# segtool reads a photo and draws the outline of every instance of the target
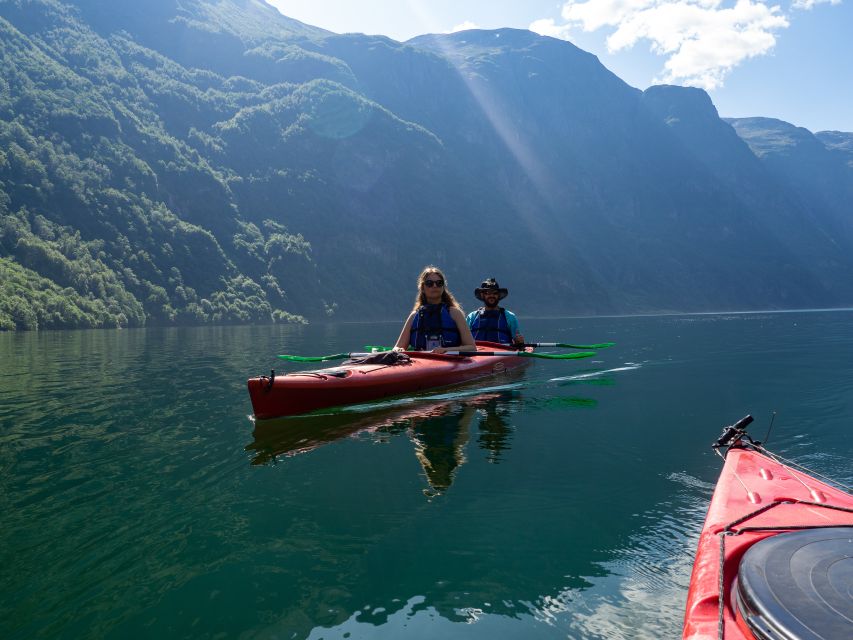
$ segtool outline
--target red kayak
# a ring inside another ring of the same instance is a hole
[[[717,451],[726,450],[724,467],[715,489],[700,538],[689,589],[683,632],[683,640],[763,640],[767,639],[818,640],[853,638],[853,495],[818,480],[771,453],[747,436],[745,428],[753,419],[749,416],[727,428],[714,446]]]
[[[436,354],[429,352],[405,352],[410,361],[399,364],[345,364],[332,368],[310,371],[300,371],[287,374],[255,377],[248,380],[248,387],[255,417],[261,419],[303,414],[320,409],[360,403],[454,385],[500,374],[529,364],[529,360],[515,354],[486,357]],[[490,352],[506,350],[506,345],[477,341],[477,351]]]

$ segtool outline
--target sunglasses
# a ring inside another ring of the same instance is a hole
[[[438,279],[440,280],[424,280],[423,285],[428,288],[439,287],[439,288],[444,286],[444,280]]]

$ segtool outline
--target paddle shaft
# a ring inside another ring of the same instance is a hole
[[[546,359],[579,359],[594,356],[595,352],[580,352],[568,354],[552,354],[523,351],[447,351],[442,354],[435,354],[431,352],[405,352],[414,357],[421,355],[437,356],[441,355],[471,357],[479,356],[510,357],[522,357]],[[277,357],[286,360],[296,362],[320,362],[353,358],[363,358],[376,354],[367,352],[355,352],[326,355],[328,356],[312,356],[278,355]]]
[[[615,342],[610,342],[591,344],[576,344],[552,342],[540,342],[536,343],[525,343],[517,345],[507,345],[509,346],[523,348],[529,347],[538,348],[564,348],[585,349],[589,350],[607,348],[615,345]],[[390,350],[390,347],[370,345],[365,345],[365,348],[377,351],[385,351]]]
[[[286,354],[278,355],[277,357],[284,360],[295,362],[319,362],[364,357],[375,354],[362,352],[355,352],[353,353],[342,353],[323,356],[309,356],[287,355]]]
[[[467,357],[478,356],[492,356],[505,357],[510,356],[549,359],[579,359],[594,356],[595,352],[580,352],[568,354],[552,354],[521,351],[446,351],[443,355],[458,355]]]
[[[588,344],[582,345],[565,343],[551,342],[540,342],[538,343],[524,343],[523,347],[531,347],[538,348],[542,347],[549,348],[564,348],[587,349],[597,349],[612,347],[615,343],[611,342],[592,344]]]

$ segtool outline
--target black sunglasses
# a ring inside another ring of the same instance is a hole
[[[444,280],[439,280],[424,280],[423,283],[424,286],[429,288],[436,287],[444,287]]]

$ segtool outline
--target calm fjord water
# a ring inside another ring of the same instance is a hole
[[[758,419],[753,431],[763,438],[771,411],[777,411],[770,448],[849,484],[853,481],[853,311],[524,321],[528,339],[577,342],[617,341],[617,346],[582,361],[535,361],[523,374],[417,399],[273,423],[255,432],[244,381],[251,375],[294,367],[273,359],[275,353],[323,354],[393,341],[396,324],[294,327],[244,327],[0,334],[0,638],[678,638],[694,546],[721,463],[708,448],[723,426],[750,411]]]

